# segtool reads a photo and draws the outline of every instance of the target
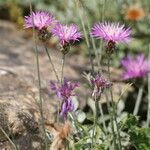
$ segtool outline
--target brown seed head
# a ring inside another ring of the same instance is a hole
[[[126,8],[124,15],[125,15],[125,19],[127,20],[134,21],[138,21],[142,19],[145,15],[145,13],[142,7],[137,4],[130,6],[127,10]]]

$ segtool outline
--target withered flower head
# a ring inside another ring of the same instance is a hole
[[[65,124],[53,124],[51,125],[52,129],[52,133],[54,137],[54,139],[51,145],[50,150],[65,150],[65,141],[71,133],[72,132],[72,128],[70,123],[68,122],[63,123]]]
[[[137,4],[130,6],[127,10],[126,8],[124,13],[125,17],[126,20],[134,21],[138,21],[142,19],[145,15],[145,13],[143,9],[139,4]]]

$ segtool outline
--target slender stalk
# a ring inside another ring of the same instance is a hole
[[[102,57],[99,57],[99,54],[95,44],[94,38],[91,36],[90,36],[92,47],[92,48],[94,51],[97,63],[98,69],[98,74],[102,72],[100,62],[100,58]],[[85,19],[87,23],[86,22],[88,30],[90,33],[91,30],[89,20],[87,16],[87,15],[84,10],[85,10],[84,6],[82,6],[84,15],[84,18],[87,18]],[[83,20],[83,17],[82,18]],[[90,40],[89,41],[90,43]],[[89,46],[90,48],[90,45]],[[94,65],[94,64],[93,63],[93,65]]]
[[[17,146],[15,144],[9,137],[5,131],[4,131],[2,127],[0,127],[0,129],[6,137],[11,144],[13,146],[14,150],[18,150]]]
[[[37,43],[34,24],[33,14],[32,11],[33,13],[31,2],[31,0],[30,0],[30,4],[29,2],[30,8],[30,14],[32,14],[32,20],[33,28],[32,26],[33,34],[33,38],[35,47],[35,51],[36,63],[37,68],[38,82],[39,97],[39,101],[38,104],[41,117],[41,123],[43,130],[44,136],[45,138],[44,137],[45,142],[46,150],[48,149],[47,138],[47,137],[44,125],[43,108],[42,110],[43,106],[41,91],[41,81],[40,74],[39,59],[38,52]]]
[[[92,54],[90,46],[90,42],[88,36],[88,34],[86,30],[85,24],[83,20],[84,20],[84,18],[82,14],[83,12],[81,14],[80,10],[82,9],[78,8],[81,6],[79,6],[81,2],[79,1],[81,0],[75,0],[76,5],[76,9],[78,14],[80,18],[81,23],[84,33],[85,40],[88,48],[88,52],[90,57],[90,61],[92,72],[94,72],[94,65],[93,61]]]
[[[107,132],[106,124],[105,123],[103,110],[101,102],[99,102],[100,112],[102,119],[103,129],[104,127],[105,132]]]
[[[92,147],[94,147],[94,139],[96,142],[96,137],[95,133],[96,135],[96,130],[98,117],[98,100],[95,96],[94,102],[95,100],[95,108],[94,121],[93,127],[92,140]]]
[[[65,54],[61,54],[63,55],[62,58],[62,63],[61,76],[61,84],[62,84],[64,76],[64,72],[65,60]]]
[[[61,75],[61,79],[60,83],[62,84],[63,82],[63,77],[64,79],[63,75],[64,77],[64,73],[65,59],[65,54],[63,54],[62,57],[62,62]],[[59,111],[61,106],[61,102],[59,100],[58,108],[57,119],[57,123],[59,120]]]
[[[148,75],[148,104],[147,117],[147,123],[146,124],[148,128],[150,124],[150,72]],[[150,44],[149,46],[149,62],[150,60]]]
[[[149,127],[150,123],[150,73],[148,76],[148,104],[147,117],[147,127]]]
[[[60,82],[59,78],[54,65],[50,54],[46,45],[43,43],[44,45],[45,50],[49,59],[49,61],[51,65],[56,78],[57,82]],[[56,119],[58,123],[59,121],[59,115],[60,105],[60,101],[58,102],[57,111],[57,119]]]
[[[116,142],[116,134],[115,133],[113,119],[114,121],[112,113],[110,112],[112,112],[110,104],[109,99],[107,94],[105,94],[106,100],[108,111],[110,118],[111,125],[113,136],[114,150],[117,150],[118,148]]]
[[[56,70],[51,57],[50,52],[49,52],[47,47],[45,43],[44,46],[46,52],[49,59],[49,61],[51,65],[56,78],[59,83],[59,78]]]
[[[106,7],[106,0],[102,0],[103,6],[102,4],[102,8],[99,7],[100,10],[101,8],[101,12],[100,16],[101,18],[101,22],[104,22],[105,15],[105,11],[107,11],[105,7]],[[98,50],[97,48],[97,52],[98,56],[97,56],[100,64],[101,64],[102,54],[103,43],[102,40],[100,40],[100,44]],[[101,71],[99,66],[100,73],[102,72],[102,68],[101,67]],[[99,6],[99,4],[96,5]]]
[[[112,104],[113,112],[113,116],[116,126],[118,139],[119,145],[119,150],[122,150],[121,139],[121,138],[118,125],[117,120],[116,111],[116,107],[114,103],[113,96],[112,86],[111,88],[110,86],[110,95]],[[110,73],[110,56],[108,56],[108,74],[109,80],[111,80]]]
[[[141,102],[143,93],[143,84],[139,89],[138,94],[135,105],[133,113],[133,115],[137,115],[138,113]]]

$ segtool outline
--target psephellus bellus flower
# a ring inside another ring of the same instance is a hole
[[[51,81],[50,84],[51,90],[55,92],[58,98],[62,103],[60,115],[64,118],[66,118],[68,113],[69,112],[70,112],[74,110],[74,106],[72,100],[72,96],[75,96],[74,92],[73,92],[75,88],[79,86],[79,83],[71,83],[73,82],[66,80],[68,79],[64,79],[64,83],[61,85],[55,83]]]
[[[116,42],[117,43],[128,43],[126,42],[130,41],[131,37],[131,29],[129,28],[125,28],[125,26],[118,23],[115,23],[106,22],[102,23],[97,23],[92,27],[91,34],[92,36],[99,39],[103,39],[106,43],[107,41],[107,49],[110,50],[115,49]]]
[[[59,38],[60,42],[62,45],[63,46],[67,44],[71,44],[76,41],[79,41],[81,38],[81,34],[78,29],[78,26],[74,24],[68,25],[64,25],[60,23],[58,23],[53,29],[52,31],[53,35]]]
[[[38,11],[36,12],[32,12],[29,16],[25,16],[25,23],[24,27],[26,28],[30,28],[34,27],[38,30],[47,29],[49,27],[54,27],[54,26],[56,23],[57,22],[53,16],[53,15],[50,14],[50,13],[42,11]]]
[[[150,71],[150,63],[149,61],[145,59],[144,54],[142,54],[138,55],[138,56],[134,58],[130,56],[128,56],[122,59],[121,63],[124,69],[123,76],[122,74],[123,79],[141,78],[147,75]]]
[[[107,22],[103,23],[96,23],[92,28],[91,36],[92,34],[92,36],[97,38],[102,39],[107,42],[112,41],[117,42],[115,43],[124,42],[128,42],[130,39],[131,29],[129,28],[125,28],[124,25],[120,25],[119,23],[112,23]]]

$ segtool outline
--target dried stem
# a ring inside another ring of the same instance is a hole
[[[9,137],[5,131],[4,131],[2,127],[0,127],[0,129],[6,137],[10,143],[11,143],[14,148],[14,150],[18,150],[17,146],[15,144]]]

